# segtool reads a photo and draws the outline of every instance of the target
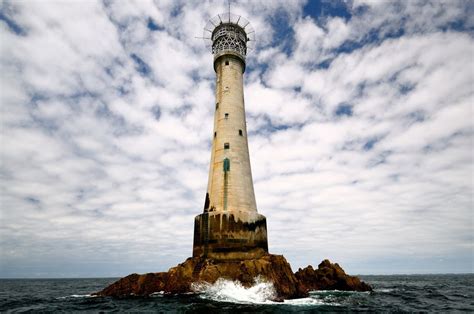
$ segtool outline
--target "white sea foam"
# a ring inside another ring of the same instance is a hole
[[[310,297],[305,298],[293,299],[288,300],[284,300],[283,304],[287,305],[298,306],[320,305],[327,305],[336,306],[340,305],[340,304],[333,302],[329,302],[326,300],[322,300]],[[277,304],[282,304],[280,303],[274,303]]]
[[[155,292],[149,295],[152,297],[162,297],[164,295],[164,291],[158,291],[160,292]]]
[[[298,306],[319,305],[328,304],[328,303],[318,299],[309,297],[305,298],[286,300],[283,302],[276,302],[274,301],[277,295],[276,291],[272,283],[261,279],[260,277],[257,277],[253,286],[246,288],[240,282],[228,280],[220,278],[213,284],[205,282],[192,283],[192,289],[197,293],[199,293],[201,298],[213,300],[213,301],[228,302],[243,304],[259,304],[290,305]],[[332,303],[330,305],[336,305],[338,304]]]
[[[248,288],[244,287],[240,282],[219,278],[213,285],[206,282],[193,283],[192,288],[195,292],[200,293],[201,297],[217,301],[222,301],[238,303],[267,303],[276,298],[276,292],[272,283],[264,281],[257,277],[254,285]]]
[[[384,288],[386,289],[381,288],[383,289],[375,289],[375,292],[389,293],[394,291],[397,289]]]
[[[60,299],[77,298],[91,298],[96,296],[89,294],[81,295],[75,294],[74,294],[67,296],[59,297],[56,299]]]

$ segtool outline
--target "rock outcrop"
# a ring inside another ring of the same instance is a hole
[[[316,290],[331,290],[354,291],[372,291],[372,288],[367,284],[363,282],[357,277],[347,275],[343,269],[336,263],[332,263],[327,259],[318,264],[318,269],[314,270],[311,265],[303,269],[300,268],[295,274],[296,277],[307,291]]]
[[[225,260],[226,261],[200,258],[189,258],[184,262],[172,268],[167,272],[142,274],[132,274],[117,281],[101,291],[94,294],[100,296],[124,297],[133,296],[145,296],[162,291],[169,294],[187,293],[192,291],[192,283],[199,282],[215,283],[219,278],[240,281],[243,286],[249,287],[253,285],[255,278],[259,276],[265,280],[272,282],[277,294],[277,300],[305,297],[310,290],[327,290],[334,289],[343,290],[370,291],[371,287],[362,282],[356,277],[348,276],[338,264],[332,264],[326,260],[322,262],[316,271],[310,266],[293,274],[290,265],[282,255],[265,254],[262,258],[235,261]]]

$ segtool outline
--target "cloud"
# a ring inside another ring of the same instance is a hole
[[[322,11],[315,12],[310,3],[295,1],[239,1],[232,4],[232,11],[247,17],[256,29],[259,45],[249,56],[244,80],[250,151],[258,209],[268,218],[270,251],[287,255],[294,268],[317,263],[325,257],[340,262],[349,272],[376,273],[417,272],[467,272],[472,270],[472,128],[473,71],[472,5],[466,1],[390,2],[380,6],[377,2],[355,1],[350,5],[322,2]],[[1,164],[0,277],[22,277],[121,276],[129,273],[165,270],[192,254],[193,217],[202,211],[207,180],[214,102],[212,57],[198,37],[207,19],[226,10],[225,2],[154,1],[26,4],[6,1],[0,6],[1,127]]]

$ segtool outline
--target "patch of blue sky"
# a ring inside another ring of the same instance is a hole
[[[375,145],[380,139],[378,138],[372,138],[365,142],[365,143],[362,148],[363,148],[364,151],[368,151],[372,150]]]
[[[331,66],[331,64],[334,59],[335,58],[328,58],[330,59],[325,59],[320,62],[317,63],[313,65],[310,65],[309,68],[310,70],[327,69]]]
[[[348,54],[365,46],[368,44],[376,42],[376,37],[373,35],[361,41],[349,40],[348,40],[344,42],[340,45],[333,49],[331,51],[337,55],[345,53]]]
[[[147,28],[151,31],[157,31],[164,30],[164,27],[163,27],[159,25],[150,17],[149,16],[147,23]]]
[[[24,28],[23,28],[16,22],[12,18],[8,16],[7,12],[4,11],[6,10],[0,9],[0,21],[1,21],[6,24],[9,30],[15,34],[21,36],[25,36],[26,32]]]
[[[347,139],[342,145],[340,149],[342,150],[340,151],[355,151],[359,150],[360,144],[361,144],[361,140],[359,139]]]
[[[32,93],[30,97],[30,103],[34,106],[36,106],[38,101],[41,101],[49,99],[48,95],[47,95],[44,93],[42,93],[37,91],[33,93]]]
[[[435,152],[439,152],[444,150],[452,146],[453,145],[452,141],[457,138],[460,137],[466,136],[472,138],[473,133],[471,128],[467,130],[459,130],[455,132],[448,136],[439,139],[433,142],[429,143],[422,147],[422,152],[428,154]]]
[[[322,17],[326,16],[335,17],[339,17],[343,18],[347,20],[351,18],[352,14],[349,8],[350,4],[346,3],[346,1],[338,0],[309,0],[306,4],[303,9],[303,15],[311,17],[317,21]]]
[[[386,40],[400,38],[407,35],[406,25],[409,19],[407,16],[401,16],[398,22],[398,27],[390,28],[385,27],[383,24],[376,28],[372,29],[360,39],[356,40],[348,40],[332,50],[335,54],[346,53],[350,53],[371,44],[378,44]],[[474,36],[474,26],[469,22],[469,18],[467,15],[466,18],[454,21],[450,21],[443,25],[439,26],[439,31],[452,31],[467,32]],[[346,15],[343,12],[346,7],[342,6],[338,9],[331,9],[332,6],[326,6],[323,14],[334,16],[338,16],[350,18],[352,14]],[[364,6],[362,6],[353,11],[353,15],[362,15],[364,12]],[[471,7],[466,11],[473,11],[474,2],[471,2],[467,7]],[[318,1],[308,1],[313,6],[317,6]],[[339,14],[334,14],[334,12],[339,12]]]
[[[193,109],[193,105],[189,104],[190,103],[186,103],[181,106],[175,108],[170,111],[171,114],[178,117],[185,117],[190,113],[191,113]]]
[[[130,93],[130,87],[123,85],[121,85],[116,88],[116,89],[119,95],[122,96],[126,95]]]
[[[272,27],[274,31],[274,35],[270,44],[271,48],[272,47],[278,46],[282,51],[288,55],[290,55],[292,51],[294,40],[294,33],[293,26],[288,23],[289,20],[286,12],[279,10],[269,20]]]
[[[458,0],[463,3],[464,17],[459,19],[448,21],[449,22],[441,27],[441,31],[447,31],[449,30],[469,33],[472,36],[474,36],[474,23],[472,22],[472,18],[474,15],[474,1],[468,0]]]
[[[398,87],[398,89],[401,95],[405,95],[408,94],[416,88],[416,84],[399,84]]]
[[[258,73],[265,73],[269,68],[269,64],[264,62],[247,62],[245,71],[245,75],[251,77],[255,71]]]
[[[126,123],[124,117],[115,113],[114,113],[110,110],[108,105],[104,103],[102,103],[96,108],[95,113],[96,117],[106,120],[112,124],[113,125],[119,127],[124,127]]]
[[[179,16],[182,12],[183,8],[183,3],[181,3],[175,2],[173,7],[172,8],[170,12],[170,16],[173,18],[175,18]]]
[[[409,114],[408,113],[408,118],[410,121],[411,122],[422,122],[426,120],[426,114],[425,112],[421,110],[416,110],[418,111],[414,111]]]
[[[106,74],[112,78],[114,77],[114,73],[112,67],[108,66],[103,68],[105,69],[104,70]]]
[[[85,97],[93,99],[96,99],[99,95],[96,94],[87,90],[79,90],[75,92],[74,93],[62,96],[63,95],[58,96],[61,98],[66,99],[73,101],[75,101],[77,100]]]
[[[387,162],[387,158],[393,153],[391,150],[386,150],[384,151],[383,151],[373,158],[369,160],[367,166],[368,168],[372,168],[382,164],[384,164]]]
[[[447,24],[446,25],[441,27],[442,32],[443,31],[451,31],[466,32],[470,34],[472,36],[474,36],[474,25],[468,25],[473,23],[468,23],[468,19],[465,20],[461,20],[451,21]],[[470,16],[474,16],[474,11],[473,13],[472,11]],[[470,1],[471,5],[473,5],[474,3],[473,1]]]
[[[327,56],[319,58],[314,58],[313,60],[306,62],[304,62],[304,66],[307,71],[313,72],[319,70],[329,69],[332,63],[337,57],[337,55],[335,56],[331,56],[327,57]]]
[[[157,105],[156,105],[151,108],[151,112],[153,116],[156,121],[159,121],[160,118],[162,113],[161,110],[161,108]]]
[[[399,38],[405,35],[405,31],[402,27],[394,30],[387,31],[380,28],[370,30],[365,36],[364,36],[358,40],[348,40],[331,51],[337,55],[344,53],[348,54],[364,47],[368,45],[372,45],[379,44],[385,40]]]
[[[134,62],[135,64],[135,69],[143,76],[149,76],[152,74],[152,70],[150,66],[137,55],[133,53],[130,56]]]
[[[273,122],[267,115],[263,115],[262,117],[265,122],[265,124],[259,127],[257,130],[249,132],[248,136],[259,135],[264,135],[266,136],[272,133],[283,131],[290,129],[301,129],[304,125],[304,123],[296,123],[292,124],[278,123]],[[248,115],[249,117],[254,118],[259,118],[259,116],[254,116]]]
[[[394,23],[391,24],[392,27],[387,27],[389,22],[383,24],[376,28],[371,29],[367,34],[357,41],[347,41],[335,49],[334,52],[339,53],[349,53],[370,44],[378,44],[386,40],[387,40],[400,38],[415,30],[407,30],[407,25],[410,25],[411,19],[409,16],[400,16],[400,17],[396,25],[399,27],[394,27]],[[438,25],[437,28],[432,28],[428,30],[421,28],[416,30],[415,32],[420,33],[430,32],[438,30],[441,31],[450,31],[467,32],[473,35],[474,31],[474,27],[469,21],[469,16],[465,16],[465,18],[454,21],[448,21],[446,24]],[[474,2],[470,3],[472,8]],[[404,11],[401,8],[400,11]]]
[[[338,106],[335,111],[334,114],[339,117],[343,116],[347,116],[349,117],[353,115],[353,106],[349,104],[345,103],[339,105]]]
[[[199,69],[195,69],[190,72],[191,79],[195,82],[201,82],[203,80],[201,71],[197,70]]]

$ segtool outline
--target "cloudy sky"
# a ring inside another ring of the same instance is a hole
[[[268,218],[270,252],[285,255],[295,269],[311,264],[316,265],[325,257],[338,262],[349,272],[359,274],[473,272],[473,181],[474,3],[469,1],[273,1],[255,1],[232,1],[232,12],[249,18],[257,32],[258,46],[249,54],[245,80],[245,95],[251,160],[258,210]],[[192,254],[193,217],[202,212],[207,184],[214,106],[212,56],[199,37],[208,18],[226,11],[226,1],[44,1],[0,1],[0,52],[1,156],[0,277],[57,277],[120,276],[135,272],[164,271]]]

